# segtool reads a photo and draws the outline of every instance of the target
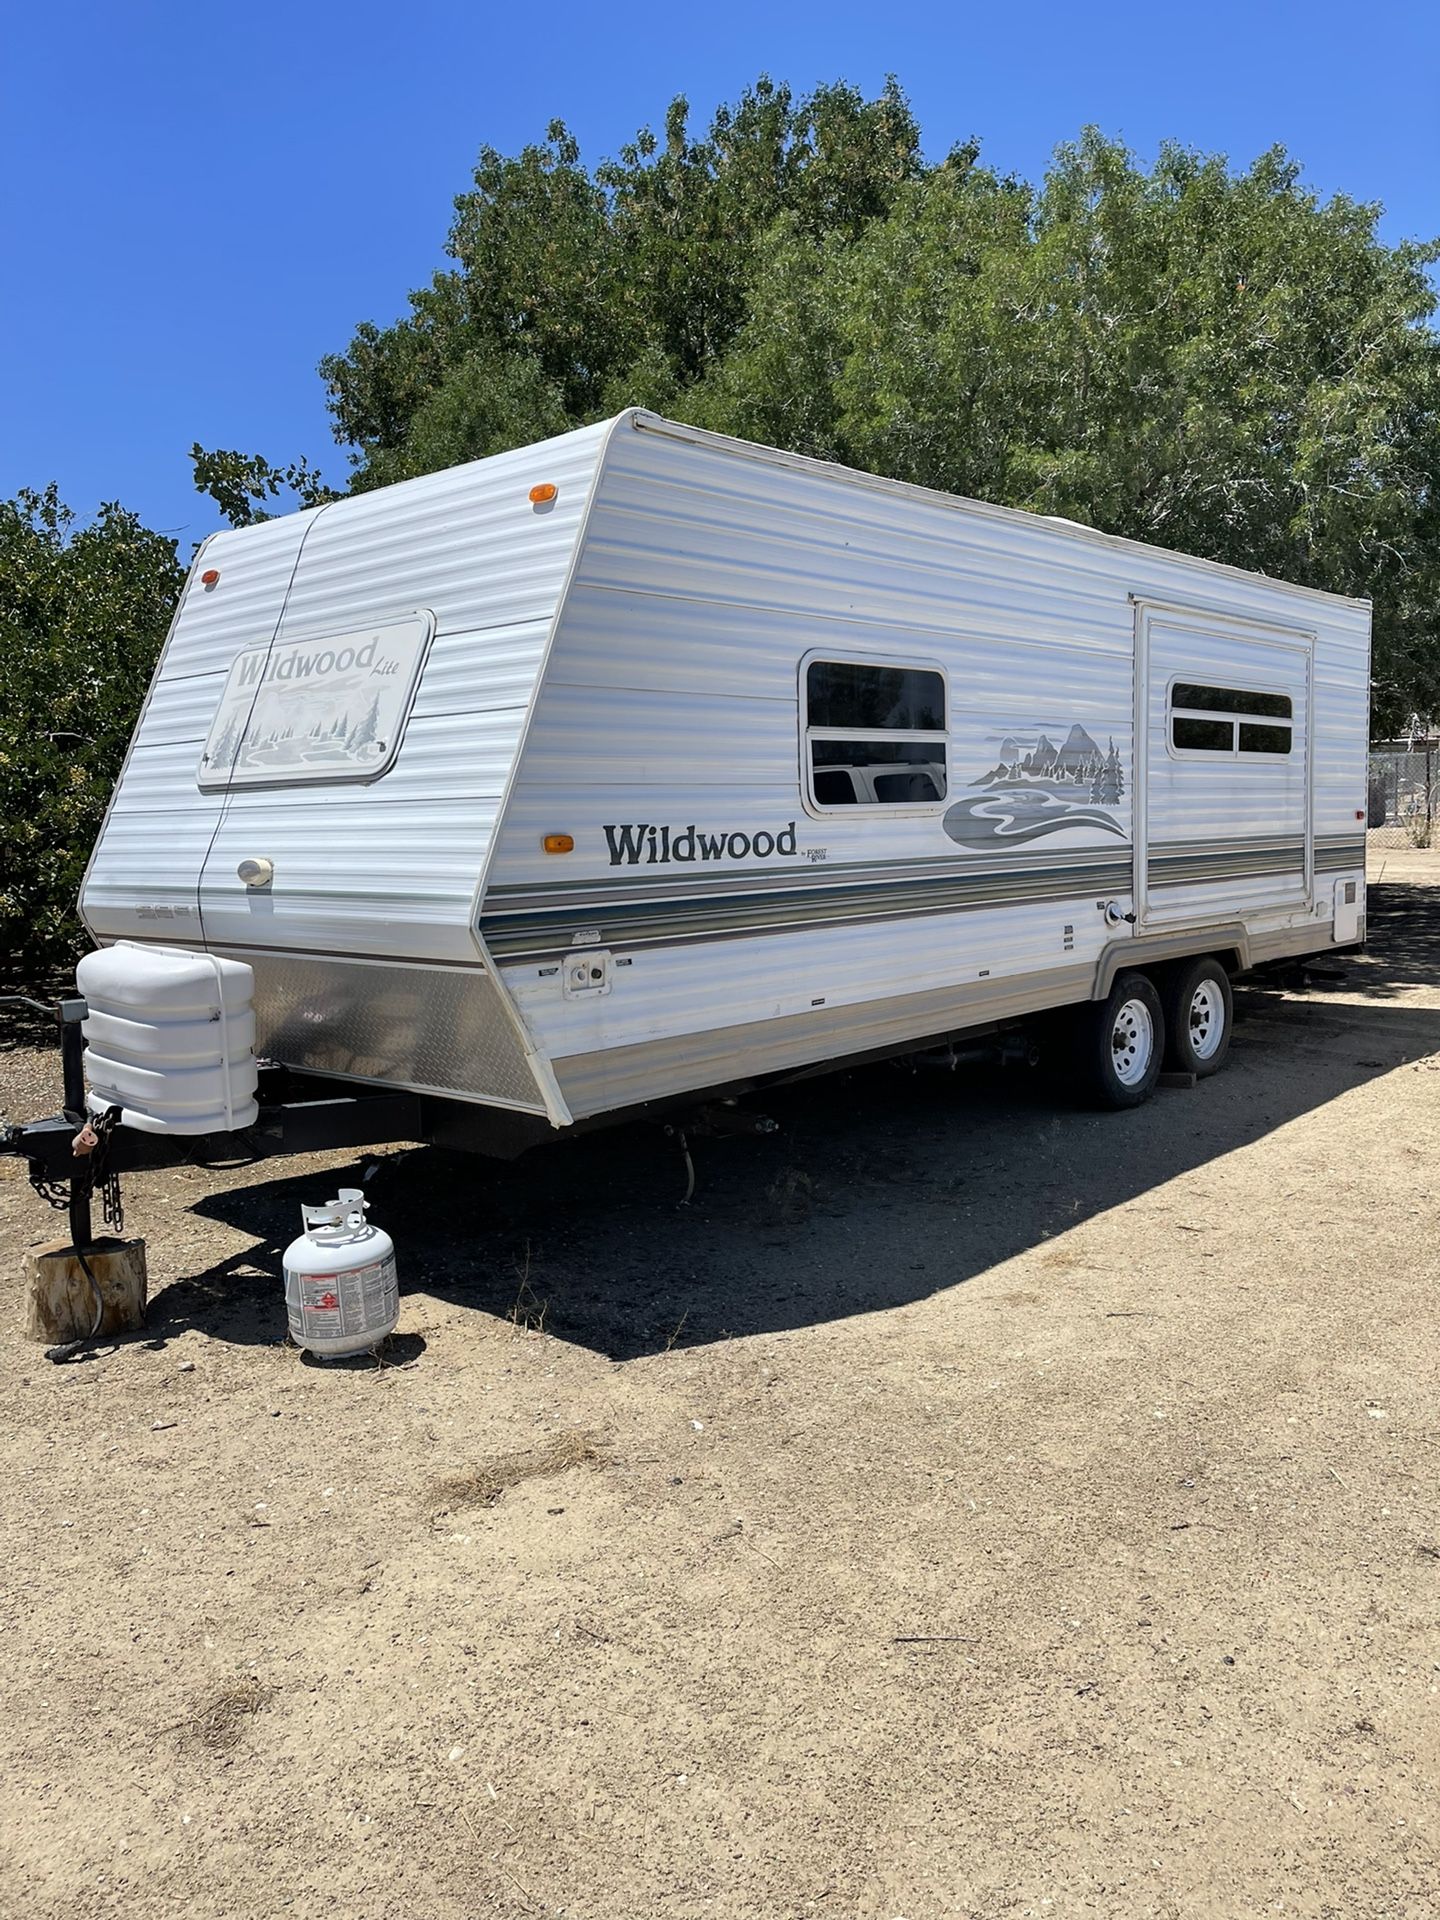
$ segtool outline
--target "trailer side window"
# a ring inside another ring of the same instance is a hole
[[[806,666],[804,681],[806,767],[812,802],[822,809],[845,807],[923,807],[944,802],[947,790],[946,690],[943,675],[931,669],[865,662],[816,660]]]
[[[1293,741],[1293,703],[1289,695],[1263,691],[1250,691],[1177,681],[1171,688],[1170,707],[1171,746],[1177,753],[1191,752],[1243,757],[1281,758],[1291,752]]]

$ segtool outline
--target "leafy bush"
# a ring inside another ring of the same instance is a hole
[[[117,504],[104,505],[91,525],[79,529],[53,486],[0,503],[0,969],[10,981],[36,980],[49,969],[70,966],[85,940],[75,911],[79,885],[184,576],[174,541],[148,529]]]

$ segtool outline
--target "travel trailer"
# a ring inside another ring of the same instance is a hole
[[[1002,1037],[1040,1014],[1063,1035],[1088,1093],[1117,1107],[1145,1099],[1164,1065],[1201,1076],[1220,1066],[1229,1040],[1231,976],[1262,963],[1354,945],[1363,938],[1369,607],[1052,519],[931,492],[632,412],[538,445],[210,538],[196,556],[83,885],[82,912],[122,1011],[91,1035],[90,1108],[152,1135],[250,1116],[253,1080],[205,1102],[166,1107],[166,1059],[141,1032],[164,1015],[163,961],[215,963],[216,1021],[230,980],[254,1012],[253,1052],[338,1117],[340,1140],[432,1138],[506,1153],[555,1130],[708,1099],[828,1065]]]

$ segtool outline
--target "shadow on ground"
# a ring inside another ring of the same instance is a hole
[[[1440,976],[1440,887],[1382,883],[1368,887],[1366,901],[1368,946],[1364,952],[1345,964],[1344,970],[1349,989],[1377,999],[1391,998],[1412,987],[1434,985]]]
[[[960,1283],[1061,1232],[1228,1154],[1408,1060],[1440,1051],[1440,1011],[1390,1003],[1406,985],[1432,980],[1440,930],[1440,889],[1392,887],[1371,894],[1372,948],[1362,957],[1329,963],[1321,989],[1350,996],[1343,1004],[1248,985],[1237,992],[1235,1045],[1225,1073],[1191,1091],[1164,1092],[1133,1114],[1078,1113],[1044,1070],[947,1074],[890,1063],[757,1094],[749,1103],[780,1123],[775,1135],[696,1141],[697,1194],[687,1206],[681,1152],[660,1128],[631,1127],[557,1142],[503,1165],[425,1149],[394,1156],[372,1184],[374,1214],[396,1238],[402,1287],[527,1324],[621,1360],[658,1350],[894,1308]],[[191,1324],[228,1341],[274,1341],[282,1250],[299,1229],[299,1205],[357,1181],[365,1162],[324,1172],[262,1180],[207,1195],[193,1210],[252,1235],[253,1245],[226,1265],[165,1286],[153,1302],[151,1331],[162,1335]]]

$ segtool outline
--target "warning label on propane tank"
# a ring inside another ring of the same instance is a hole
[[[292,1320],[299,1318],[298,1334],[315,1339],[331,1339],[363,1334],[394,1320],[398,1305],[398,1286],[394,1258],[390,1258],[339,1274],[309,1275],[288,1271],[286,1277]]]

